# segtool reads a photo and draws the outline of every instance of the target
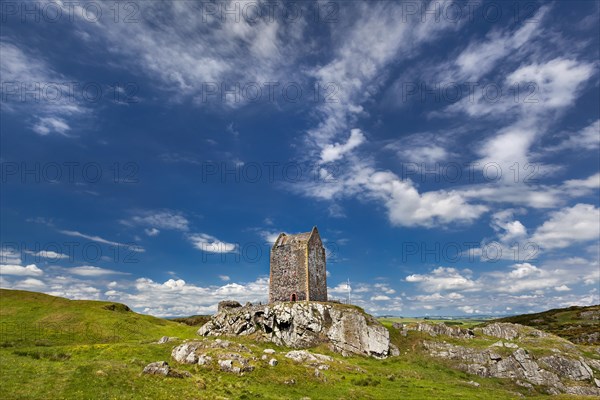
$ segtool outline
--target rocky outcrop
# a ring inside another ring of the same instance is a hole
[[[434,324],[417,322],[419,323],[413,324],[394,323],[393,327],[400,330],[403,335],[406,335],[406,332],[411,331],[416,331],[428,333],[429,335],[434,337],[440,335],[458,338],[467,339],[474,337],[474,334],[472,330],[453,326],[449,326],[443,323],[436,323]]]
[[[207,323],[199,329],[198,334],[202,336],[237,335],[252,335],[279,345],[295,348],[307,348],[322,343],[329,343],[331,349],[344,355],[358,354],[382,358],[388,357],[390,347],[389,332],[376,319],[354,307],[328,303],[299,302],[295,303],[276,303],[271,305],[243,307],[224,307]]]
[[[475,328],[474,331],[476,335],[477,333],[506,340],[512,340],[528,336],[542,338],[550,336],[546,333],[537,329],[517,324],[509,323],[493,323],[480,328]]]
[[[497,346],[481,350],[440,342],[424,341],[423,344],[431,356],[447,359],[460,361],[459,368],[469,373],[485,377],[507,378],[513,380],[521,386],[530,387],[534,385],[545,387],[548,393],[553,394],[563,393],[600,395],[600,389],[596,387],[568,384],[562,381],[592,381],[593,373],[586,361],[573,359],[562,355],[555,355],[543,357],[536,359],[526,349],[518,348],[507,355],[499,354],[496,350]],[[504,325],[501,332],[496,330],[490,331],[505,338],[514,337],[518,332],[506,329]]]

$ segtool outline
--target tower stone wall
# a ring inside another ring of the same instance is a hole
[[[310,300],[315,301],[327,301],[326,266],[325,251],[318,231],[315,226],[312,231],[295,235],[280,234],[272,247],[270,257],[270,273],[269,302]]]

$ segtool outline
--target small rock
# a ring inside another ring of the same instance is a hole
[[[473,381],[470,381],[466,383],[475,387],[480,387],[480,384],[477,382]]]
[[[296,381],[293,379],[288,379],[290,380],[286,380],[285,379],[284,384],[289,385],[295,385]]]
[[[273,358],[274,359],[269,360],[269,365],[271,366],[275,366],[279,363],[278,362],[277,360]]]
[[[154,362],[149,364],[144,368],[142,372],[143,374],[160,375],[166,376],[169,374],[170,368],[167,362],[163,361],[157,361],[159,362]]]
[[[212,359],[212,357],[203,355],[198,358],[198,365],[206,365],[211,363]]]
[[[98,376],[107,376],[107,373],[101,370],[99,370],[95,372],[95,375]]]
[[[318,369],[321,370],[329,370],[329,366],[325,364],[320,364],[319,366],[318,364]]]
[[[400,351],[399,350],[395,345],[391,344],[390,343],[389,351],[389,355],[392,356],[398,356],[400,355]]]
[[[157,343],[160,344],[162,344],[174,341],[178,339],[179,338],[174,337],[164,336],[160,338]]]
[[[594,378],[594,382],[599,389],[600,387],[600,379]]]
[[[229,359],[227,360],[219,360],[218,363],[221,370],[227,372],[232,372],[233,366],[233,361]]]
[[[269,357],[265,354],[261,356],[261,360],[267,360],[268,358]]]
[[[275,354],[276,351],[273,349],[267,348],[269,349],[265,349],[263,352],[263,353],[268,354]]]
[[[332,357],[316,353],[311,353],[305,350],[294,350],[287,353],[285,357],[297,362],[309,362],[314,363],[320,361],[325,362],[329,362],[334,361]]]

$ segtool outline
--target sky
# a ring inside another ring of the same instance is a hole
[[[600,186],[599,3],[595,1],[515,2],[269,1],[186,2],[136,1],[118,2],[2,1],[1,6],[0,286],[73,298],[123,302],[137,311],[162,317],[213,313],[219,300],[268,301],[269,249],[277,234],[306,232],[317,226],[326,245],[328,297],[357,304],[375,315],[505,315],[600,303],[600,217],[598,192]]]

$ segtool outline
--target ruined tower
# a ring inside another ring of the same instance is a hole
[[[270,275],[269,302],[306,300],[313,301],[327,301],[326,264],[325,250],[317,228],[313,227],[312,231],[294,235],[280,234],[272,247],[270,257]]]

